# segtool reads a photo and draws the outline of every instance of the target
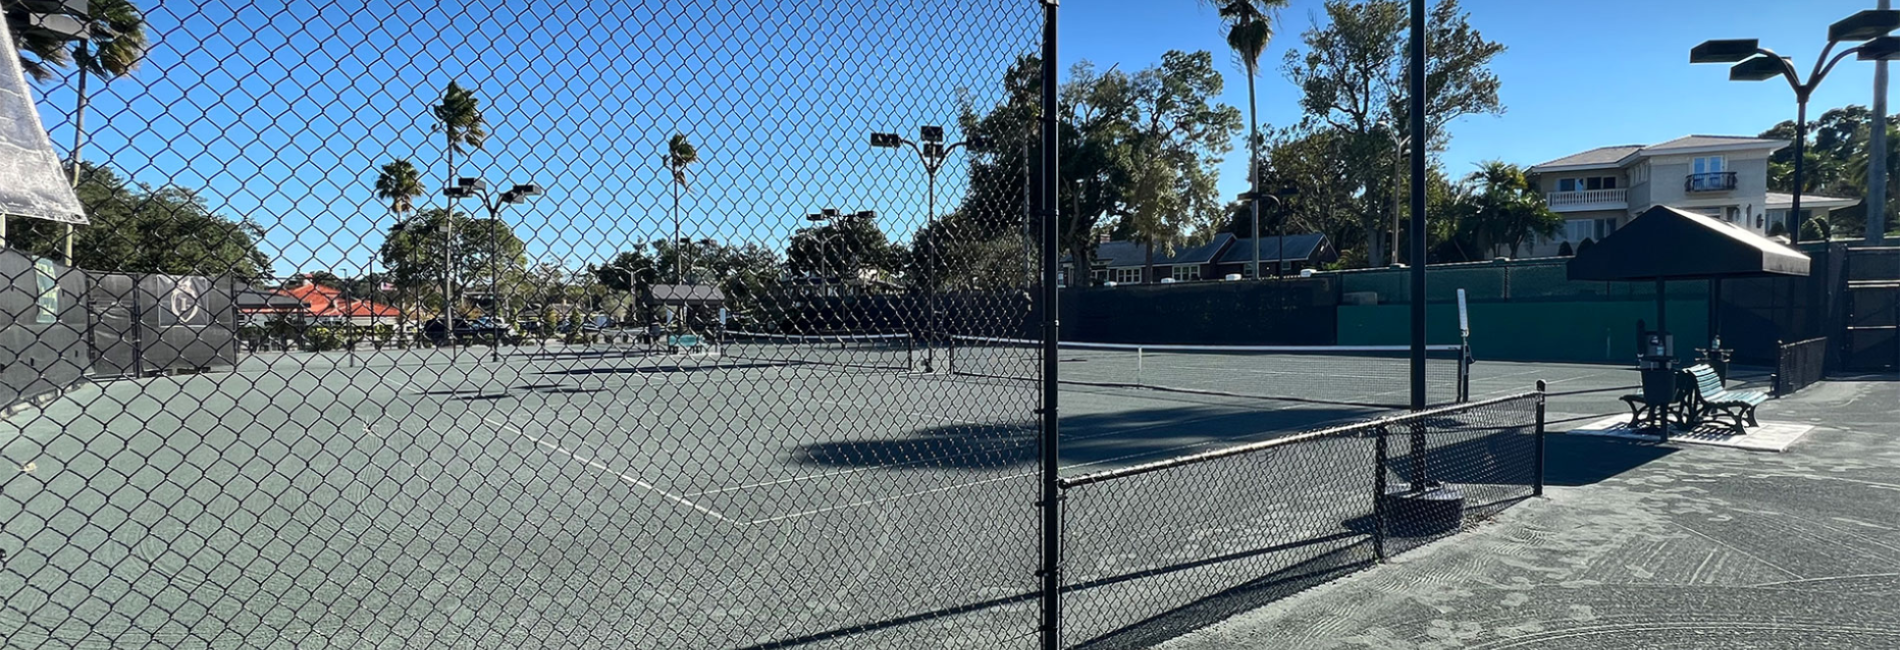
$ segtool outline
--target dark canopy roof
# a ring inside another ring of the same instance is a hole
[[[1579,253],[1568,264],[1568,279],[1597,281],[1731,278],[1782,275],[1807,276],[1810,262],[1806,255],[1735,225],[1716,219],[1660,205],[1640,215],[1626,226]]]

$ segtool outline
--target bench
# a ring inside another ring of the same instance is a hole
[[[1675,391],[1667,404],[1650,404],[1642,393],[1627,394],[1619,397],[1632,410],[1632,418],[1629,427],[1634,430],[1656,427],[1679,426],[1686,428],[1692,427],[1694,423],[1693,398],[1688,382],[1690,378],[1686,372],[1678,372]]]
[[[1690,406],[1691,422],[1698,424],[1705,421],[1727,424],[1727,428],[1737,435],[1745,433],[1744,426],[1758,426],[1755,416],[1756,407],[1768,399],[1766,392],[1749,390],[1745,391],[1728,390],[1723,385],[1723,381],[1711,366],[1705,364],[1690,367],[1682,371],[1693,387],[1692,400]],[[1729,422],[1723,423],[1718,417],[1726,418]]]

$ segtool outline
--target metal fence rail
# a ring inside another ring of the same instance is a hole
[[[1830,340],[1827,336],[1800,341],[1778,344],[1778,353],[1773,392],[1776,396],[1790,395],[1825,379]]]
[[[1062,478],[1066,527],[1064,542],[1064,643],[1084,646],[1143,647],[1187,629],[1242,612],[1316,584],[1373,565],[1384,558],[1476,524],[1524,498],[1541,493],[1542,392],[1534,392],[1310,431],[1231,447]],[[1431,498],[1409,498],[1409,485],[1427,483],[1460,497],[1448,522],[1430,509]]]

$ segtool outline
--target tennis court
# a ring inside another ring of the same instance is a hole
[[[0,631],[29,645],[201,645],[362,647],[427,637],[444,645],[542,647],[627,643],[639,647],[730,647],[803,641],[840,647],[1033,644],[1035,621],[1037,396],[1021,380],[911,371],[919,346],[876,341],[753,341],[677,354],[623,346],[518,348],[493,363],[485,350],[259,354],[243,360],[234,372],[110,382],[80,389],[43,409],[14,414],[1,452],[21,464],[0,505],[10,548]],[[1064,386],[1063,472],[1084,472],[1265,438],[1383,412],[1376,407],[1101,386]],[[1629,372],[1598,367],[1560,367],[1478,363],[1470,366],[1474,396],[1523,389],[1533,373],[1585,390],[1626,385]],[[996,534],[942,536],[979,523]]]

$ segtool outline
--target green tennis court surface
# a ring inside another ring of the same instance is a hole
[[[484,350],[266,354],[246,358],[234,372],[105,383],[8,418],[0,452],[22,479],[7,482],[0,545],[8,554],[0,626],[28,644],[289,647],[363,647],[424,634],[451,646],[532,645],[556,637],[566,646],[725,647],[803,640],[822,646],[934,645],[1031,646],[1035,624],[1037,403],[1019,381],[864,366],[860,349],[834,365],[819,352],[774,359],[766,345],[748,354],[666,354],[633,347],[510,348],[498,364]],[[1380,413],[1378,408],[1071,385],[1063,393],[1063,464],[1077,472],[1149,460]],[[1552,412],[1610,412],[1635,373],[1610,367],[1479,363],[1472,367],[1473,397],[1524,390],[1537,378],[1552,380]],[[1016,534],[960,537],[950,545],[938,534],[977,522]]]

